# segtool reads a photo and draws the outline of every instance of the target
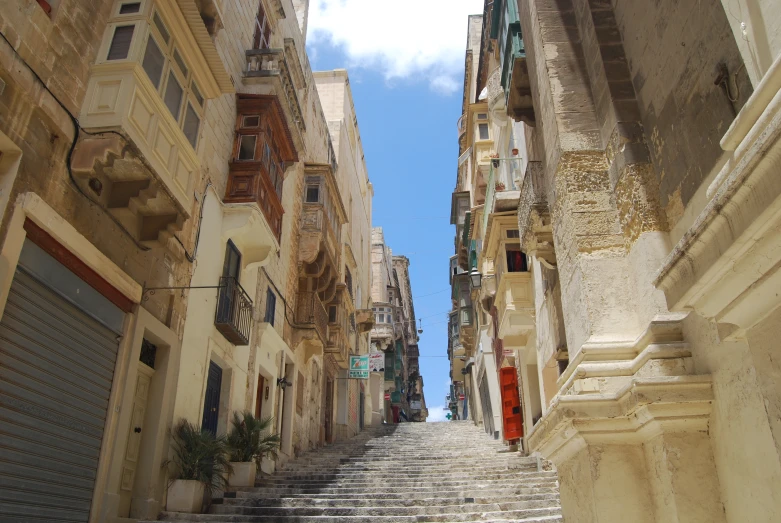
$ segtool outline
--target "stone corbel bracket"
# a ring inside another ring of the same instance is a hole
[[[641,444],[664,432],[707,432],[713,398],[712,381],[710,376],[666,376],[649,378],[636,378],[616,393],[579,396],[560,396],[555,399],[548,414],[540,421],[527,438],[529,447],[557,464],[563,463],[591,444]]]

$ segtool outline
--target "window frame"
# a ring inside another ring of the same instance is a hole
[[[255,17],[254,24],[252,46],[253,49],[267,49],[271,47],[271,37],[272,31],[270,19],[266,13],[265,7],[263,4],[263,0],[259,0],[258,11]]]
[[[182,94],[175,114],[171,115],[176,125],[185,137],[185,141],[196,151],[199,144],[203,126],[206,100],[203,96],[203,91],[195,76],[193,67],[185,53],[183,47],[170,29],[171,25],[157,6],[150,6],[148,0],[117,1],[112,9],[112,18],[105,32],[104,43],[101,48],[99,63],[135,62],[139,64],[144,72],[142,75],[170,113],[165,97],[172,77],[176,80],[181,88]],[[128,54],[125,58],[108,60],[109,53],[117,28],[129,26],[134,28],[129,47]],[[151,37],[162,55],[162,66],[157,86],[154,84],[143,64]],[[187,133],[185,123],[192,124],[188,119],[190,106],[197,121],[197,133]],[[120,14],[122,6],[136,3],[140,4],[137,12]],[[182,72],[179,62],[187,69]],[[162,28],[158,27],[156,20],[160,21]]]
[[[273,327],[276,313],[276,295],[273,290],[269,287],[267,288],[266,303],[266,307],[264,317],[264,322],[271,324]]]

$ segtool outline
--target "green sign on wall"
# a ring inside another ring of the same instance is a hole
[[[351,355],[349,361],[350,365],[348,375],[348,379],[369,379],[369,359],[368,355],[357,356]]]

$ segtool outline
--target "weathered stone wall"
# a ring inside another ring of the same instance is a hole
[[[639,108],[659,189],[660,200],[670,226],[675,226],[684,216],[684,212],[705,180],[711,176],[715,167],[723,162],[724,154],[719,145],[720,139],[752,91],[751,85],[724,10],[718,0],[691,2],[664,0],[657,2],[635,2],[627,0],[612,0],[616,20]],[[730,101],[722,86],[714,85],[721,64],[725,64],[730,75],[736,74],[738,94],[734,103]]]
[[[8,198],[9,205],[3,211],[0,241],[5,239],[13,206],[18,194],[35,192],[82,235],[138,283],[147,286],[187,286],[193,267],[185,260],[179,260],[162,247],[149,250],[137,244],[129,234],[112,219],[108,212],[79,192],[70,178],[67,163],[72,144],[76,138],[75,115],[79,114],[84,99],[91,63],[95,60],[114,0],[106,0],[86,3],[75,0],[63,0],[49,18],[36,2],[8,0],[0,11],[0,30],[6,39],[0,39],[0,79],[6,84],[0,95],[0,130],[21,149],[22,159]],[[181,336],[187,302],[182,296],[159,293],[144,303],[144,308]],[[193,220],[189,220],[179,234],[190,250]],[[195,216],[198,212],[197,201],[189,211]],[[203,189],[199,180],[195,187]]]

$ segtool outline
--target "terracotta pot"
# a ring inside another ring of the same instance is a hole
[[[191,480],[174,480],[168,489],[167,497],[166,510],[170,512],[200,513],[202,509],[205,489],[205,485],[199,481]]]
[[[257,466],[255,462],[230,462],[234,472],[228,476],[228,484],[233,487],[254,487],[257,473]]]
[[[519,153],[519,149],[515,148],[513,149],[512,150],[512,154],[513,156],[517,156]]]

